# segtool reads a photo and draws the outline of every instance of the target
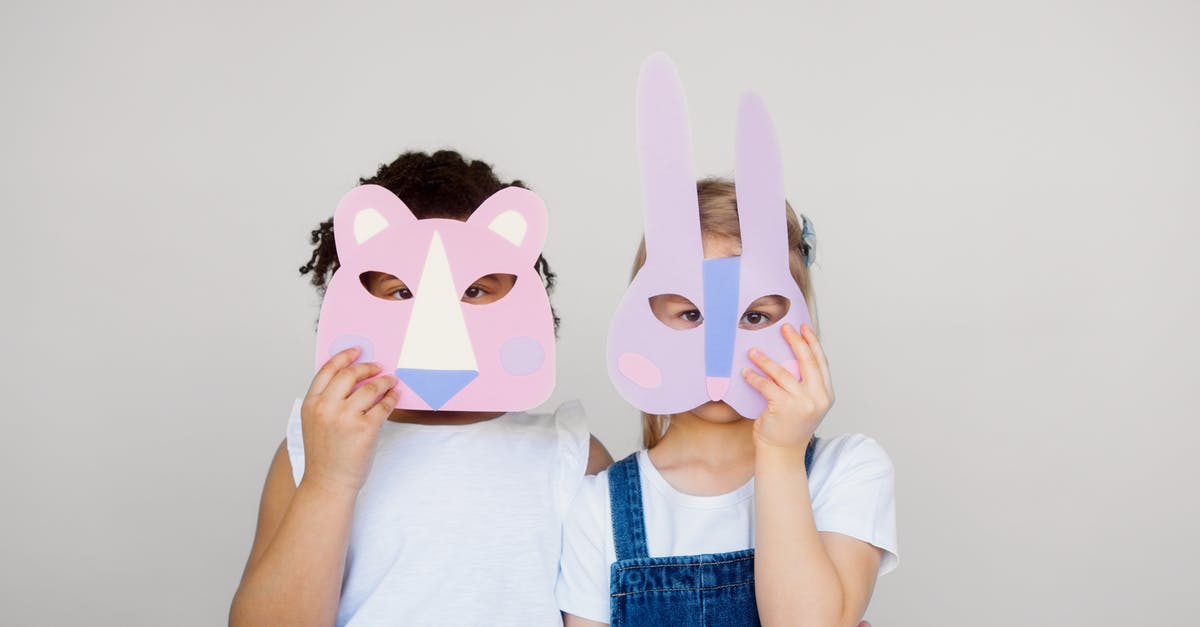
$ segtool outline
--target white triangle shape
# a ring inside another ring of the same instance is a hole
[[[476,360],[461,308],[459,295],[455,286],[448,259],[440,234],[434,231],[415,296],[414,307],[396,368],[451,370],[478,370]]]

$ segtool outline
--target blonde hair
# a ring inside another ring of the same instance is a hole
[[[740,240],[740,229],[738,220],[735,185],[733,181],[721,178],[706,178],[697,182],[700,226],[703,237],[730,238]],[[801,253],[803,226],[791,206],[786,204],[787,239],[790,252],[789,267],[791,274],[806,300],[814,332],[818,331],[817,318],[810,273]],[[643,444],[645,448],[652,448],[661,440],[669,424],[669,416],[643,413]],[[632,269],[632,275],[636,275],[645,262],[646,256],[644,237],[639,246]]]

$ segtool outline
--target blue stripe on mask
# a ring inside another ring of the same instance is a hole
[[[739,317],[738,305],[740,266],[740,257],[729,257],[703,260],[705,351],[706,377],[730,377],[735,337]]]

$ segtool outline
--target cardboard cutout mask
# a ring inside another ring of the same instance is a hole
[[[671,60],[661,53],[648,58],[641,69],[637,98],[637,119],[645,220],[646,261],[629,286],[613,318],[609,334],[607,356],[610,377],[623,397],[640,410],[655,414],[671,414],[691,410],[708,401],[724,401],[744,417],[757,418],[767,406],[763,396],[747,384],[741,374],[743,367],[758,369],[747,359],[749,348],[757,348],[795,374],[799,371],[793,354],[780,332],[781,324],[788,322],[798,329],[810,320],[806,300],[789,271],[789,253],[780,154],[769,117],[761,100],[753,94],[743,95],[738,112],[735,175],[742,249],[741,257],[704,259],[687,111],[683,90]],[[657,317],[649,305],[652,298],[660,295],[689,301],[698,324],[688,329],[672,328]],[[766,302],[786,303],[786,312],[769,321],[756,316],[751,304]]]
[[[508,186],[485,200],[465,222],[451,219],[417,219],[400,199],[383,187],[364,184],[344,195],[334,215],[334,231],[340,266],[330,280],[320,314],[316,358],[318,368],[334,354],[355,345],[364,349],[358,360],[378,362],[398,376],[399,408],[474,411],[513,411],[531,409],[547,399],[554,386],[555,356],[553,319],[546,290],[534,268],[546,235],[547,215],[541,200],[529,190]],[[464,302],[464,293],[480,278],[496,273],[517,277],[510,291],[487,305]],[[360,276],[371,271],[389,274],[404,282],[409,290],[394,298],[380,298],[367,291]]]

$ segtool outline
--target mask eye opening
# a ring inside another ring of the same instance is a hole
[[[678,294],[660,294],[648,298],[648,304],[656,319],[669,328],[677,330],[687,330],[701,326],[704,320],[702,312],[690,299]]]
[[[359,275],[360,284],[371,295],[382,300],[402,301],[414,298],[414,294],[404,281],[389,273],[378,271],[366,271]]]
[[[754,331],[766,329],[777,325],[787,314],[790,310],[790,299],[778,294],[774,294],[761,297],[752,302],[742,314],[738,322],[739,329]]]
[[[501,273],[492,273],[481,277],[470,283],[459,299],[465,304],[478,305],[487,305],[499,301],[508,295],[514,288],[518,278],[516,275]]]

